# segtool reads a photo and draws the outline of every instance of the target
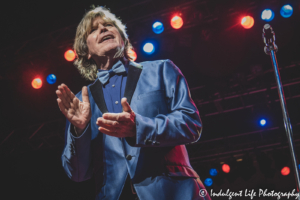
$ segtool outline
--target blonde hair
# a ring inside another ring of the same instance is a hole
[[[107,22],[113,23],[118,30],[124,42],[124,47],[118,49],[114,57],[115,58],[120,58],[125,57],[126,59],[133,60],[129,55],[128,51],[133,48],[128,38],[126,31],[126,26],[112,13],[106,8],[102,7],[96,7],[86,13],[77,28],[74,45],[74,49],[77,55],[76,60],[75,58],[74,65],[78,68],[79,72],[85,79],[93,81],[97,78],[97,65],[93,59],[88,59],[88,53],[89,53],[87,44],[86,40],[90,31],[91,31],[93,22],[95,18],[100,17]]]

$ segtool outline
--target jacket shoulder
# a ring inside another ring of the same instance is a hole
[[[163,59],[165,60],[160,60],[148,61],[140,62],[139,64],[143,66],[143,68],[154,67],[163,67],[167,65],[171,65],[175,66],[175,65],[172,61],[168,59]]]

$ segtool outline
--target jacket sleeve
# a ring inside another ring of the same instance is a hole
[[[91,158],[91,127],[90,122],[80,137],[76,137],[74,133],[74,126],[67,120],[66,124],[65,133],[65,146],[61,158],[63,167],[66,173],[71,180],[78,182],[84,181],[90,179],[92,175]],[[81,101],[81,93],[76,95]]]
[[[136,113],[136,133],[135,144],[132,146],[141,146],[139,147],[148,146],[172,146],[196,142],[200,137],[202,129],[202,126],[198,110],[197,110],[196,106],[191,98],[187,83],[182,73],[170,60],[165,60],[162,74],[164,82],[166,95],[169,99],[167,104],[169,112],[167,115],[159,114],[153,118],[142,116]]]

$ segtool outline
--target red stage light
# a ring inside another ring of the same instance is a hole
[[[129,49],[128,52],[129,56],[133,59],[131,60],[134,61],[137,59],[137,55],[135,51],[131,49]]]
[[[230,171],[230,166],[228,164],[224,164],[222,165],[222,169],[225,173],[229,173]]]
[[[75,52],[73,50],[69,50],[65,52],[64,56],[67,61],[73,61],[75,58]]]
[[[183,23],[183,21],[181,17],[177,15],[175,15],[171,20],[171,25],[174,29],[178,29],[182,27]]]
[[[40,89],[42,86],[42,80],[39,78],[35,78],[32,82],[32,87],[36,89]]]
[[[254,20],[253,17],[249,16],[244,16],[246,17],[243,17],[241,21],[241,25],[246,29],[250,29],[254,24]]]
[[[285,176],[289,175],[290,171],[290,168],[288,167],[284,167],[281,169],[281,173],[284,177]]]

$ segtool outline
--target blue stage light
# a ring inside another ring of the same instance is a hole
[[[285,5],[281,8],[280,13],[282,16],[282,17],[287,18],[291,16],[293,12],[293,9],[291,5],[287,4],[288,5]]]
[[[260,125],[263,126],[267,125],[266,124],[266,120],[265,119],[261,119],[260,121]]]
[[[262,13],[261,17],[262,19],[263,20],[268,22],[272,20],[273,20],[274,16],[274,12],[273,11],[269,9],[265,9]]]
[[[213,180],[210,178],[206,178],[204,182],[205,186],[209,186],[208,187],[212,185],[213,184]]]
[[[154,53],[155,49],[154,45],[152,43],[148,42],[149,43],[144,44],[143,49],[144,52],[150,55],[150,54]]]
[[[47,76],[47,79],[46,79],[49,84],[54,84],[56,81],[56,76],[53,74],[51,74]]]
[[[212,176],[216,176],[218,174],[217,169],[213,168],[209,170],[210,175]]]
[[[158,21],[154,23],[152,27],[154,33],[159,34],[163,32],[164,31],[164,27],[162,23]]]

